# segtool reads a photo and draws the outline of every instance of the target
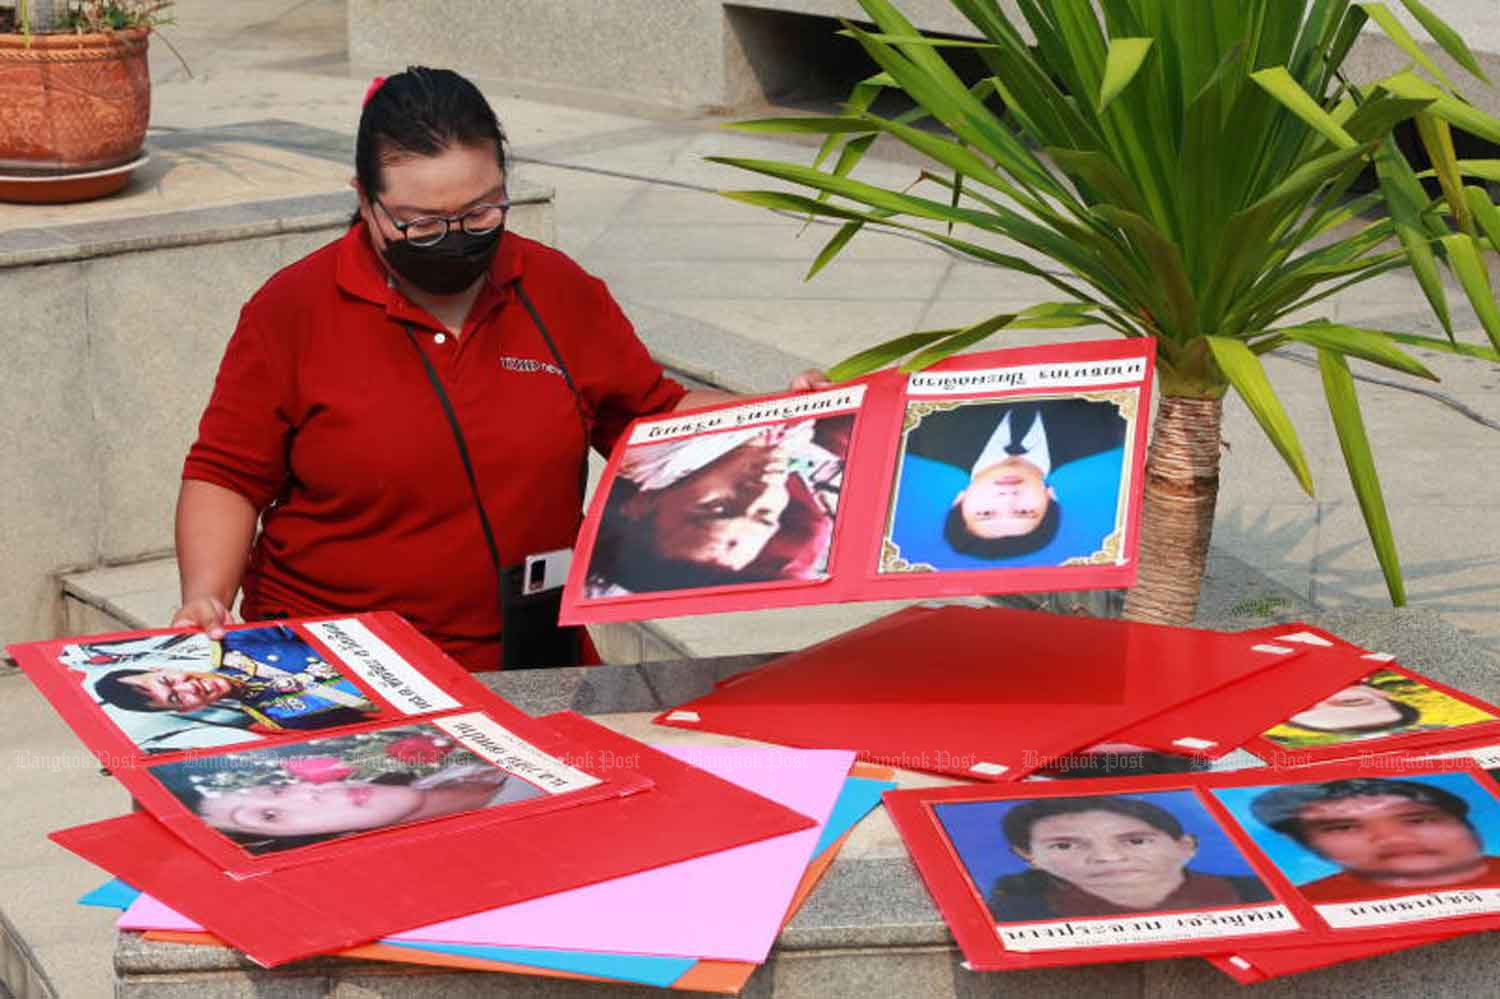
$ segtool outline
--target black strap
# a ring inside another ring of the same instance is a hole
[[[580,523],[582,516],[582,503],[587,490],[588,466],[588,450],[591,434],[590,428],[591,422],[585,409],[582,397],[565,363],[536,307],[518,278],[515,286],[519,297],[545,342],[574,398],[575,408],[579,416],[583,434],[584,449],[579,476]]]
[[[410,323],[402,323],[403,330],[419,357],[450,426],[466,475],[491,561],[496,575],[502,621],[501,641],[505,642],[504,627],[507,611],[505,570],[496,538],[484,506],[475,471],[462,429],[450,399],[433,364],[419,343]],[[518,295],[548,347],[573,397],[583,432],[583,456],[580,464],[579,489],[580,523],[582,518],[582,504],[587,485],[590,422],[580,393],[546,326],[519,280],[515,285]]]

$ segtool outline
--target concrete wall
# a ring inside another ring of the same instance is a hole
[[[347,0],[350,63],[360,71],[383,72],[414,63],[448,66],[481,78],[577,90],[610,99],[687,108],[733,106],[761,99],[803,64],[775,43],[774,20],[769,31],[754,13],[773,12],[862,19],[862,10],[854,0],[756,0],[728,5],[721,0]],[[945,0],[904,0],[903,9],[926,31],[964,32],[968,22]]]
[[[353,195],[340,194],[197,211],[119,222],[0,233],[0,302],[5,302],[6,334],[0,345],[0,473],[0,550],[7,584],[0,588],[0,644],[54,636],[63,628],[59,574],[159,554],[172,547],[172,513],[183,460],[241,305],[269,275],[344,231]],[[519,232],[549,241],[554,231],[550,192],[519,192],[510,225]]]
[[[360,71],[383,72],[412,63],[449,66],[484,79],[575,90],[598,98],[693,109],[741,106],[795,88],[796,76],[818,72],[818,59],[807,47],[833,43],[831,28],[810,37],[790,19],[765,16],[775,14],[865,19],[856,0],[546,0],[347,0],[350,63]],[[1500,79],[1500,10],[1494,0],[1428,0],[1428,5],[1451,24],[1483,58],[1494,79]],[[972,36],[973,30],[948,0],[897,0],[905,15],[923,30]],[[1357,80],[1399,69],[1408,59],[1372,27],[1351,57]],[[1492,114],[1500,109],[1500,90],[1483,91],[1474,80],[1472,98]],[[1390,4],[1406,22],[1415,24],[1400,4]],[[1014,0],[1002,0],[1003,6],[1014,12]],[[1447,59],[1429,45],[1441,62]]]

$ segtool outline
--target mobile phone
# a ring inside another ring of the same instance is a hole
[[[571,547],[526,556],[522,580],[522,593],[527,594],[541,593],[562,586],[568,575],[573,555]]]

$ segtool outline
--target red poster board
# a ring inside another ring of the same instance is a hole
[[[1500,831],[1500,788],[1480,770],[1462,762],[1426,769],[1329,766],[1286,772],[888,791],[884,801],[921,874],[972,967],[978,970],[1008,970],[1165,957],[1235,955],[1297,947],[1341,948],[1500,927],[1500,859],[1485,851]],[[1330,874],[1307,866],[1337,856],[1351,861],[1354,839],[1386,837],[1374,824],[1407,820],[1402,809],[1430,812],[1426,835],[1447,835],[1447,845],[1364,862],[1385,877],[1426,878],[1427,887],[1393,886],[1340,873]],[[1285,800],[1299,802],[1294,814],[1322,853],[1262,823],[1267,816],[1285,818]],[[1365,809],[1350,829],[1317,811]],[[1465,852],[1463,872],[1436,854],[1444,850]],[[1444,811],[1457,799],[1461,812]]]
[[[52,840],[179,911],[266,967],[359,945],[396,932],[622,876],[811,827],[811,819],[577,716],[564,712],[541,720],[593,760],[607,760],[621,778],[650,786],[650,791],[484,827],[448,828],[425,838],[411,834],[371,845],[357,855],[336,857],[242,879],[226,873],[148,814],[138,813],[53,833]]]
[[[1214,759],[1251,742],[1260,753],[1267,754],[1268,744],[1259,736],[1303,707],[1360,680],[1370,671],[1371,663],[1363,657],[1364,651],[1326,632],[1302,623],[1291,623],[1239,634],[1274,652],[1284,650],[1300,653],[1273,662],[1257,672],[1194,700],[1182,703],[1110,736],[1107,741],[1131,744],[1158,751]],[[1287,754],[1279,752],[1262,756],[1268,761],[1282,761]]]
[[[358,853],[391,840],[465,828],[479,828],[644,790],[650,784],[632,772],[601,772],[582,748],[499,698],[393,613],[370,614],[233,626],[220,643],[186,629],[141,631],[11,646],[18,663],[104,766],[165,826],[219,868],[242,877]],[[151,733],[163,728],[171,734],[171,752]]]
[[[1454,934],[1428,935],[1396,940],[1387,940],[1333,947],[1244,948],[1209,959],[1217,968],[1244,985],[1415,947],[1449,938]],[[1488,772],[1493,779],[1500,775],[1500,744],[1490,738],[1448,747],[1433,753],[1432,758],[1471,761]],[[1394,761],[1395,755],[1379,754],[1368,759]]]
[[[951,358],[917,374],[886,370],[822,392],[770,396],[687,414],[636,421],[612,456],[582,529],[563,600],[562,622],[573,624],[853,601],[1132,585],[1136,574],[1137,529],[1155,349],[1150,340],[1110,340],[994,351]]]
[[[711,693],[656,716],[658,724],[728,734],[806,748],[853,748],[868,762],[987,780],[1014,780],[1131,724],[1299,654],[1292,648],[1268,648],[1254,636],[1000,608],[911,607],[725,681]]]

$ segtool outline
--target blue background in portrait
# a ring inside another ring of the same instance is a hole
[[[952,465],[907,452],[903,458],[891,536],[906,561],[927,563],[939,569],[956,570],[1055,566],[1072,557],[1087,557],[1100,549],[1104,538],[1114,529],[1125,453],[1119,447],[1072,461],[1055,469],[1049,480],[1064,510],[1057,535],[1044,547],[1021,556],[999,560],[983,559],[955,551],[944,538],[943,527],[956,494],[967,486],[969,473]]]
[[[1026,871],[1029,866],[1011,850],[1000,826],[1007,811],[1031,799],[999,802],[963,802],[934,805],[935,812],[981,895],[987,899],[997,877]],[[1200,873],[1229,876],[1257,876],[1248,862],[1191,791],[1165,791],[1139,794],[1113,794],[1107,796],[1145,801],[1162,808],[1176,817],[1186,833],[1198,838],[1198,851],[1188,864],[1189,869]]]
[[[1293,884],[1299,886],[1340,872],[1342,868],[1321,858],[1292,839],[1261,824],[1250,811],[1250,802],[1261,793],[1279,785],[1221,789],[1212,792],[1231,813],[1258,846]],[[1480,834],[1483,852],[1488,855],[1500,855],[1500,804],[1468,774],[1434,774],[1402,779],[1437,787],[1463,798],[1470,806],[1469,818]]]

